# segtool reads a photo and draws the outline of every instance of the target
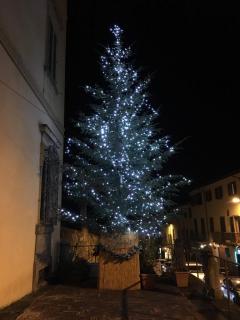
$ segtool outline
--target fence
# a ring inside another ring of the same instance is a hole
[[[233,317],[231,315],[235,307],[232,303],[240,304],[240,264],[235,262],[230,261],[214,255],[207,251],[204,254],[204,251],[198,251],[196,250],[187,255],[187,262],[188,270],[195,276],[202,281],[203,293],[209,298],[214,299],[216,296],[216,290],[222,291],[222,295],[226,298],[225,302],[224,299],[221,304],[227,311],[227,318],[230,319]],[[209,277],[215,277],[216,288],[214,288],[210,285]],[[218,274],[214,274],[214,270],[208,270],[215,267],[210,262],[211,258],[214,263]],[[236,311],[239,312],[240,310]]]
[[[83,281],[90,279],[95,279],[98,277],[99,267],[99,256],[96,254],[98,249],[98,245],[72,245],[61,243],[60,264],[60,269],[61,277],[63,282],[72,283],[80,283]]]

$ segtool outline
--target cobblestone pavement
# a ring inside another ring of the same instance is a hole
[[[205,318],[200,315],[186,297],[183,296],[176,287],[163,285],[160,286],[157,291],[130,291],[126,292],[122,291],[99,291],[96,289],[88,289],[76,287],[59,285],[50,287],[44,292],[35,298],[22,314],[17,316],[16,320],[70,320],[74,319],[95,320],[152,320],[160,319],[165,320],[175,319],[188,320],[201,320]]]

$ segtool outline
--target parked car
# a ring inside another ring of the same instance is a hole
[[[230,279],[226,279],[225,277],[222,282],[221,289],[225,298],[228,298],[228,288],[229,290],[229,297],[231,301],[237,304],[240,304],[240,283],[235,282],[235,283]]]

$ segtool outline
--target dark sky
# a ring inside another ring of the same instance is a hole
[[[67,120],[73,116],[78,109],[86,107],[86,98],[81,87],[87,84],[93,84],[99,82],[99,57],[106,45],[111,43],[109,27],[114,24],[119,24],[125,31],[124,39],[126,44],[131,44],[133,48],[135,66],[142,68],[144,74],[152,74],[152,81],[150,89],[151,99],[154,105],[161,106],[159,123],[166,133],[171,135],[173,143],[187,137],[179,153],[171,163],[175,171],[182,173],[192,178],[196,181],[207,180],[236,169],[240,168],[240,140],[239,125],[240,119],[238,115],[239,103],[240,52],[239,47],[239,17],[237,7],[237,1],[169,0],[114,0],[110,1],[102,0],[69,0],[68,32],[66,86],[66,133],[69,129]]]

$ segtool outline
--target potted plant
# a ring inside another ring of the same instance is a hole
[[[142,247],[140,255],[140,269],[141,273],[140,275],[141,281],[141,285],[143,289],[154,289],[155,287],[156,277],[157,277],[154,271],[154,266],[157,260],[159,251],[159,239],[157,238],[151,237],[153,238],[146,238],[141,240],[141,247]]]
[[[174,246],[173,260],[173,264],[175,272],[177,286],[180,287],[188,287],[189,281],[189,273],[186,267],[186,262],[184,248],[182,242],[176,238]]]

